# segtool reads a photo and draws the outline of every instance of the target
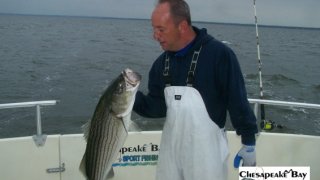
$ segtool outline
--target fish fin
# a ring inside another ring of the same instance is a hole
[[[122,118],[122,121],[126,131],[129,132],[138,132],[142,131],[136,123],[131,120],[131,112],[130,114]]]
[[[129,126],[128,131],[131,132],[141,132],[142,130],[138,125],[138,124],[131,120],[129,122]]]
[[[91,120],[90,120],[87,122],[81,127],[84,133],[85,140],[87,141],[89,136],[90,128],[91,124]]]
[[[79,171],[82,173],[84,177],[86,177],[87,180],[88,178],[86,172],[86,162],[85,164],[86,160],[85,161],[86,157],[85,154],[82,159],[79,167]]]
[[[107,180],[114,177],[115,174],[113,168],[111,168],[107,175],[106,180]]]

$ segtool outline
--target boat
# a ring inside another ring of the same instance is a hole
[[[0,169],[1,179],[6,180],[18,180],[22,179],[29,180],[85,180],[85,178],[79,170],[79,165],[85,150],[86,143],[82,134],[58,134],[46,135],[42,133],[41,116],[41,110],[45,106],[49,106],[57,104],[57,100],[50,100],[46,101],[41,101],[14,103],[0,104],[0,109],[15,108],[26,108],[24,107],[36,108],[37,133],[33,136],[6,138],[0,139]],[[260,132],[257,136],[256,148],[257,154],[257,167],[310,167],[310,175],[312,180],[316,180],[320,179],[320,158],[319,154],[320,144],[320,136],[295,134],[280,133]],[[161,131],[141,131],[139,132],[130,132],[124,146],[120,151],[117,159],[113,166],[115,174],[112,180],[154,180],[160,145],[161,135]],[[233,167],[233,157],[241,147],[240,138],[234,131],[227,131],[227,135],[229,146],[229,159],[228,180],[232,180],[239,179],[239,170]],[[296,107],[320,109],[320,104],[314,104],[281,101],[255,99],[249,99],[249,102],[254,104],[254,111],[257,116],[259,105]]]

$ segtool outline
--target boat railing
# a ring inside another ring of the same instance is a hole
[[[274,100],[256,99],[248,99],[250,103],[254,105],[254,113],[256,117],[258,117],[259,107],[262,104],[267,105],[278,106],[293,107],[298,108],[296,107],[303,108],[320,109],[320,104],[302,103],[296,102],[282,101]]]
[[[54,100],[47,100],[45,101],[38,101],[26,102],[12,103],[0,104],[0,109],[20,108],[33,107],[37,108],[36,109],[36,120],[37,134],[33,136],[34,141],[37,146],[43,146],[45,143],[46,139],[46,135],[42,134],[41,115],[41,107],[46,106],[56,105],[58,101]]]
[[[58,101],[54,100],[49,100],[45,101],[40,101],[26,102],[14,103],[0,104],[0,109],[17,108],[32,107],[36,107],[36,120],[37,134],[33,136],[34,142],[35,140],[36,145],[40,146],[44,145],[46,139],[46,135],[42,134],[41,115],[41,107],[44,106],[56,105]],[[248,99],[250,103],[254,105],[254,112],[256,117],[258,117],[259,107],[261,104],[268,105],[276,106],[295,107],[307,108],[316,109],[320,109],[320,104],[300,103],[296,102],[280,101],[275,100],[255,99]]]

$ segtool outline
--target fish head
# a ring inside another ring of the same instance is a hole
[[[137,86],[139,86],[141,79],[142,79],[140,74],[131,70],[132,69],[127,68],[126,69],[122,71],[122,76],[124,77],[125,81],[127,84],[127,88],[131,89]]]
[[[117,117],[123,117],[130,113],[132,110],[135,98],[135,95],[138,89],[141,80],[141,76],[139,73],[135,72],[128,68],[124,70],[123,70],[119,77],[118,76],[118,81],[117,86],[113,94],[112,99],[111,105],[112,111]]]

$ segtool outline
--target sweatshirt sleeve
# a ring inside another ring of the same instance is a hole
[[[160,118],[165,117],[166,113],[166,106],[164,96],[164,87],[162,75],[160,58],[157,59],[153,65],[149,73],[148,92],[145,96],[141,91],[137,91],[135,103],[133,109],[136,113],[144,117],[153,118]]]
[[[231,49],[227,48],[222,54],[224,61],[220,62],[219,71],[220,77],[223,77],[220,80],[220,84],[222,84],[223,90],[227,95],[227,106],[232,124],[235,129],[237,134],[241,135],[242,143],[246,145],[255,145],[255,135],[258,131],[256,123],[256,118],[250,106],[247,98],[247,94],[245,86],[244,80],[237,57]]]

